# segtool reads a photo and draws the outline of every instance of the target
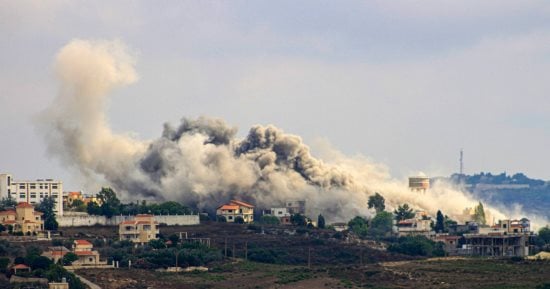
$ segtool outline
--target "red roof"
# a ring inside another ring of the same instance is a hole
[[[16,212],[13,210],[8,210],[4,211],[0,211],[0,215],[16,215]]]
[[[247,207],[252,208],[254,208],[254,206],[250,204],[240,201],[236,200],[231,200],[230,203],[231,204]]]
[[[6,224],[14,224],[17,222],[14,220],[7,220],[2,223]]]
[[[33,208],[33,206],[26,202],[20,202],[19,204],[18,202],[17,208]]]
[[[85,256],[96,255],[96,253],[92,251],[75,251],[75,254],[78,255]]]
[[[130,225],[135,225],[136,223],[136,221],[132,220],[126,220],[128,221],[124,221],[119,224],[128,225],[132,224]]]
[[[69,195],[71,196],[74,195],[79,195],[82,193],[78,192],[69,192],[68,196]]]
[[[217,209],[224,210],[237,210],[239,207],[236,205],[223,205],[221,206]]]
[[[91,245],[93,244],[86,240],[75,240],[74,243],[76,243],[78,245]]]
[[[18,269],[30,269],[30,267],[24,264],[18,264],[14,266],[13,267],[13,268]]]

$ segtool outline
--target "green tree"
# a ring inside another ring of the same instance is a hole
[[[380,195],[377,191],[375,194],[369,197],[368,202],[368,207],[369,209],[374,208],[377,214],[385,210],[385,200],[382,195]]]
[[[10,260],[8,257],[0,257],[0,273],[5,273],[9,264]]]
[[[486,216],[484,210],[483,204],[480,201],[478,205],[478,206],[475,207],[474,214],[474,221],[481,225],[486,225]]]
[[[292,214],[290,220],[293,225],[300,226],[307,226],[308,223],[306,217],[300,214]]]
[[[86,210],[89,215],[101,215],[101,209],[99,205],[97,203],[93,202],[89,202],[87,205],[87,209]]]
[[[350,231],[353,232],[362,238],[366,237],[368,232],[368,222],[365,218],[358,216],[357,216],[348,222],[348,226]]]
[[[220,215],[216,216],[216,218],[217,222],[221,222],[223,223],[227,222],[227,221],[226,217],[222,215]]]
[[[260,217],[259,223],[264,224],[272,225],[276,225],[280,224],[280,220],[276,216],[268,215],[264,215]]]
[[[546,227],[541,228],[538,233],[540,239],[544,241],[545,244],[550,244],[550,229],[548,226],[544,226]]]
[[[244,220],[243,217],[239,216],[237,216],[236,218],[235,216],[234,223],[240,224],[244,224]]]
[[[0,200],[0,211],[3,210],[5,210],[9,208],[14,208],[17,204],[17,202],[10,196],[12,195],[7,195],[9,196],[1,199]]]
[[[40,269],[48,269],[52,262],[49,258],[43,256],[39,256],[35,258],[30,263],[30,265],[33,270]]]
[[[324,229],[326,224],[325,223],[325,218],[320,214],[319,214],[317,222],[317,227],[321,229]]]
[[[54,198],[50,196],[43,198],[42,202],[38,205],[36,209],[41,212],[43,213],[44,221],[44,229],[47,230],[57,230],[58,226],[58,222],[57,222],[55,214],[54,209],[56,205],[56,202]]]
[[[445,229],[444,221],[444,217],[441,211],[439,210],[438,209],[436,216],[436,222],[434,228],[434,229],[436,232],[437,233],[443,233]]]
[[[400,204],[396,210],[394,210],[395,218],[398,222],[399,221],[407,219],[410,219],[414,217],[414,213],[412,208],[410,208],[408,204],[404,203],[406,204],[401,205]]]
[[[98,198],[101,202],[101,214],[109,218],[110,218],[114,215],[119,213],[121,203],[117,197],[115,191],[108,187],[104,187],[97,195]]]
[[[75,253],[69,252],[68,253],[64,255],[62,261],[63,265],[67,266],[71,265],[74,261],[78,260],[78,256]]]
[[[7,229],[4,225],[0,224],[0,233],[6,231]]]
[[[392,233],[393,223],[394,218],[392,213],[388,212],[382,211],[375,216],[370,222],[369,235],[377,238],[381,238],[390,237]]]

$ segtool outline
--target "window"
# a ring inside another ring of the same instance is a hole
[[[228,213],[233,213],[233,210],[228,210]]]
[[[30,184],[30,189],[36,189],[36,184],[32,183],[34,184]]]
[[[26,198],[26,194],[24,193],[20,193],[19,198]]]
[[[59,187],[56,185],[52,185],[52,189],[56,189]]]
[[[24,184],[20,184],[19,187],[21,189],[25,189],[25,185]]]
[[[233,216],[228,216],[228,219],[231,220],[233,219]]]
[[[39,187],[41,189],[45,188],[44,187],[43,184],[40,184]]]
[[[93,262],[93,258],[90,257],[89,260],[89,262]]]
[[[30,198],[36,198],[36,193],[31,193],[30,196]]]

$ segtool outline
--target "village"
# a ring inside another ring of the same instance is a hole
[[[411,208],[406,204],[401,205],[392,212],[385,211],[383,194],[375,193],[364,207],[375,212],[372,218],[357,216],[348,222],[326,223],[323,215],[308,216],[308,200],[289,200],[259,211],[254,204],[241,200],[231,200],[219,204],[214,215],[192,210],[177,202],[121,204],[112,188],[104,188],[97,194],[88,195],[78,191],[64,192],[60,180],[15,181],[10,174],[1,174],[0,189],[3,194],[0,215],[0,250],[5,257],[0,257],[0,269],[9,280],[9,286],[0,288],[86,288],[88,280],[83,275],[94,270],[140,269],[173,272],[207,271],[229,260],[239,260],[307,266],[340,263],[344,264],[371,263],[383,260],[406,260],[433,257],[468,257],[539,259],[548,258],[550,244],[548,226],[537,232],[532,231],[529,219],[488,221],[492,219],[480,202],[476,208],[464,208],[463,218],[468,221],[460,224],[438,211],[436,216]],[[420,193],[429,189],[429,179],[425,177],[413,177],[408,180],[411,193]],[[292,254],[292,243],[302,242]]]

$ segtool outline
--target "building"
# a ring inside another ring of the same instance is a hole
[[[418,176],[414,177],[409,177],[409,189],[412,191],[424,191],[424,192],[430,188],[430,180],[428,177],[424,176]]]
[[[11,174],[0,174],[0,197],[10,197],[17,202],[25,202],[34,205],[38,204],[46,197],[53,197],[56,203],[54,210],[56,214],[62,216],[63,214],[63,185],[62,181],[50,179],[38,179],[34,181],[19,180],[15,180]]]
[[[85,194],[81,191],[73,191],[69,192],[63,192],[63,205],[65,208],[71,205],[74,201],[78,200],[82,201],[86,205],[90,202],[94,202],[99,205],[101,205],[101,201],[95,195],[91,195]]]
[[[291,224],[291,220],[290,219],[291,215],[286,207],[281,207],[277,208],[272,208],[263,212],[263,215],[267,215],[277,217],[279,220],[280,224],[287,225]]]
[[[48,289],[69,289],[69,283],[67,282],[65,277],[63,277],[61,282],[52,282],[48,283]]]
[[[86,240],[75,240],[73,243],[73,253],[79,258],[71,264],[74,266],[82,266],[99,265],[103,265],[107,264],[105,261],[101,262],[100,259],[100,255],[98,251],[93,250],[93,244]]]
[[[63,246],[53,246],[55,247],[50,247],[41,254],[41,256],[47,257],[55,263],[56,263],[61,259],[68,253],[70,252],[70,250]]]
[[[217,208],[216,212],[216,216],[221,217],[225,217],[227,222],[235,222],[235,218],[240,217],[244,219],[244,223],[249,223],[253,222],[254,206],[250,204],[240,201],[235,200],[231,200],[231,201]]]
[[[398,236],[408,236],[423,235],[428,237],[434,233],[431,228],[431,223],[432,221],[430,216],[426,212],[422,211],[415,212],[415,217],[410,219],[401,220],[396,223]]]
[[[445,252],[449,255],[457,255],[458,253],[459,241],[461,238],[460,236],[445,234],[447,233],[443,234],[436,234],[436,236],[432,239],[436,242],[440,242],[444,244],[444,248]]]
[[[119,240],[127,240],[131,241],[135,243],[139,243],[143,244],[148,242],[151,240],[156,239],[159,233],[158,224],[155,220],[154,216],[149,214],[140,214],[135,216],[133,220],[122,221],[119,225]]]
[[[11,226],[14,232],[21,232],[26,235],[35,234],[44,230],[44,222],[42,218],[43,213],[34,210],[33,206],[25,202],[21,202],[16,206],[15,210],[8,210],[0,212],[0,223],[6,227]]]
[[[300,214],[305,215],[306,201],[302,200],[290,200],[285,203],[287,209],[290,214]]]

